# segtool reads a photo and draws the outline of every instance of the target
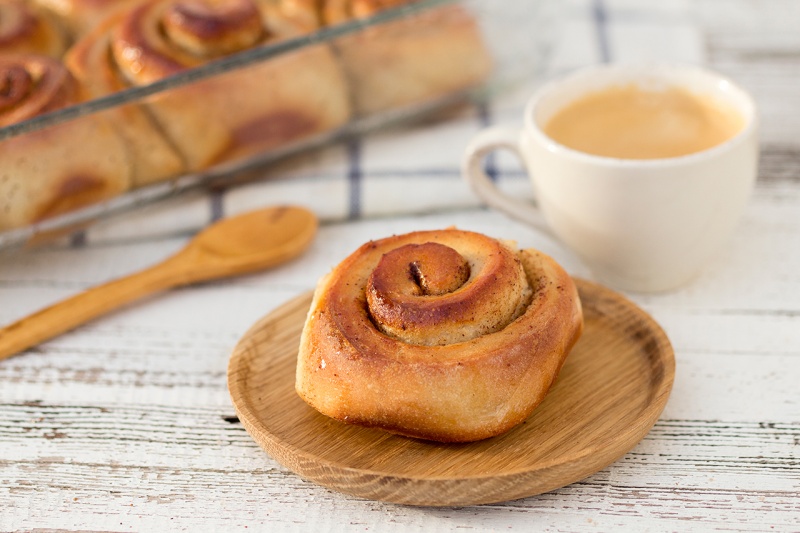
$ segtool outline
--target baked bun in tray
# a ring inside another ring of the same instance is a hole
[[[2,141],[0,152],[0,230],[22,227],[60,214],[116,196],[129,189],[131,184],[131,166],[130,153],[105,116],[97,113]],[[79,102],[77,82],[60,62],[45,55],[0,55],[0,79],[3,85],[0,95],[0,128]],[[87,139],[92,139],[92,150],[86,150]]]
[[[342,125],[350,118],[350,103],[343,76],[329,46],[316,44],[259,63],[156,94],[142,102],[140,110],[149,120],[148,136],[157,131],[178,154],[189,171],[203,170],[217,163],[272,149]],[[258,3],[252,0],[150,0],[108,20],[85,38],[68,54],[67,63],[91,96],[98,97],[128,87],[142,86],[243,50],[297,36],[312,30],[288,18],[272,3]],[[139,133],[131,132],[130,137],[140,137]]]
[[[336,40],[334,45],[350,84],[356,114],[364,115],[399,107],[418,104],[475,87],[486,81],[492,69],[492,61],[481,33],[477,19],[461,4],[455,3],[428,9],[401,19],[374,26]],[[413,4],[410,0],[321,0],[321,16],[323,25],[330,26],[353,20],[362,20],[388,9]]]

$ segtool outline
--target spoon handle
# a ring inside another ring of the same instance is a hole
[[[140,298],[183,283],[179,269],[172,268],[175,264],[168,260],[138,272],[89,289],[30,315],[0,330],[0,361],[17,353],[70,330],[88,321]]]

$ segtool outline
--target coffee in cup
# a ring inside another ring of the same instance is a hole
[[[744,119],[735,107],[707,95],[695,94],[681,87],[641,87],[633,83],[619,86],[613,86],[586,95],[560,110],[543,125],[543,132],[556,142],[578,151],[599,156],[624,159],[657,159],[682,156],[708,149],[723,143],[741,131],[744,125]]]
[[[466,150],[462,173],[475,192],[491,206],[557,237],[580,255],[600,281],[619,289],[646,292],[674,289],[690,281],[732,235],[752,189],[757,173],[758,148],[756,111],[752,98],[732,81],[716,73],[695,66],[672,64],[640,65],[602,65],[588,68],[541,88],[530,100],[525,111],[522,131],[498,126],[480,132]],[[485,155],[501,147],[519,154],[532,181],[535,204],[504,194],[486,174],[481,163]]]

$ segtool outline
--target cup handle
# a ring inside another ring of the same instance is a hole
[[[497,149],[507,149],[513,152],[524,162],[521,154],[520,143],[520,131],[502,126],[494,126],[480,131],[467,147],[462,164],[462,175],[474,192],[490,206],[503,212],[515,219],[548,233],[552,233],[538,207],[508,195],[499,190],[484,170],[483,163],[484,158],[491,152]]]

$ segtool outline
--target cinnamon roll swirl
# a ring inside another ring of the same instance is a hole
[[[445,442],[468,442],[501,434],[524,420],[544,398],[583,327],[581,306],[574,282],[553,259],[535,250],[516,250],[511,244],[472,232],[448,229],[395,236],[367,243],[334,268],[317,286],[302,334],[296,373],[296,389],[301,398],[321,413],[347,423],[380,428],[397,434]]]
[[[89,115],[71,121],[4,140],[0,152],[0,230],[24,226],[61,213],[117,195],[131,186],[128,154],[122,141],[114,132],[106,119],[98,115]],[[0,128],[78,102],[76,81],[61,63],[49,57],[32,55],[0,55]],[[87,138],[92,140],[91,150],[87,150]]]
[[[46,10],[20,0],[6,0],[0,3],[0,53],[7,54],[39,54],[57,58],[62,57],[70,43],[70,36],[65,26],[51,13]]]
[[[133,103],[114,108],[109,112],[109,116],[113,116],[113,125],[120,136],[124,138],[131,153],[132,186],[136,188],[175,177],[185,171],[187,166],[182,155],[164,133],[147,108],[137,103]],[[109,59],[111,31],[116,25],[114,17],[101,24],[72,47],[65,57],[65,63],[80,83],[81,98],[88,101],[129,87]]]
[[[330,50],[322,45],[287,54],[259,64],[156,95],[145,106],[154,125],[179,152],[190,170],[202,169],[217,162],[284,145],[310,135],[333,129],[349,119],[349,103],[342,74]],[[285,16],[270,2],[256,3],[252,0],[150,0],[108,21],[76,46],[68,58],[69,65],[95,96],[111,92],[121,87],[144,85],[235,52],[302,34],[307,29]]]
[[[492,62],[475,18],[460,5],[449,5],[432,9],[358,32],[335,41],[336,47],[351,85],[357,112],[363,114],[422,103],[479,85],[484,82],[490,73]],[[322,0],[321,17],[325,25],[332,25],[355,19],[364,19],[382,10],[411,3],[411,0]]]

